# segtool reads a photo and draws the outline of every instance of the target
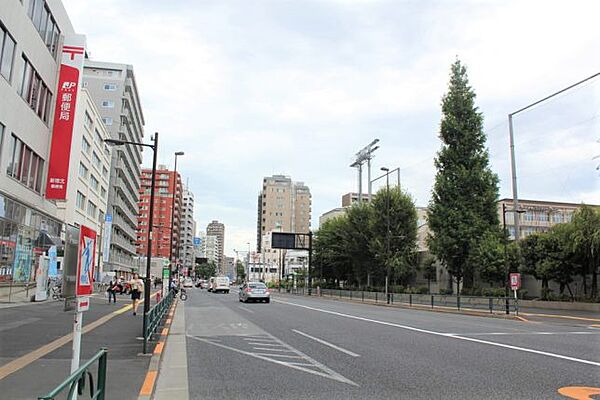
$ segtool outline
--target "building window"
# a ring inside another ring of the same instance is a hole
[[[97,211],[97,207],[93,202],[88,200],[87,207],[87,213],[89,217],[95,218]]]
[[[80,162],[79,169],[79,176],[83,178],[87,178],[88,174],[88,169],[84,164]]]
[[[106,91],[116,91],[117,89],[117,85],[113,83],[106,83],[103,85],[103,89]],[[114,107],[114,104],[113,105]]]
[[[15,42],[1,24],[0,26],[0,74],[10,82],[15,50]]]
[[[91,131],[93,127],[93,122],[92,118],[88,112],[86,110],[85,112],[84,121],[84,125]]]
[[[93,151],[92,156],[92,161],[93,163],[99,171],[101,168],[101,160],[95,151]]]
[[[99,182],[93,174],[90,177],[90,185],[94,191],[98,191],[99,183]]]
[[[101,198],[105,199],[103,198],[105,198],[107,193],[105,188],[103,187],[101,187],[100,194]]]
[[[113,124],[113,118],[111,117],[103,117],[102,120],[105,125],[110,126]]]
[[[51,102],[52,94],[37,72],[23,54],[24,65],[20,94],[21,96],[30,106],[44,122],[48,122],[49,113]]]
[[[60,31],[52,14],[49,7],[44,0],[30,0],[28,11],[28,15],[36,28],[49,51],[55,56],[56,54],[58,40],[60,35]]]
[[[87,154],[89,154],[91,147],[89,141],[84,137],[83,136],[82,145],[82,150]]]
[[[82,192],[77,191],[76,203],[76,207],[82,210],[84,210],[86,197],[81,193]]]
[[[9,152],[11,159],[8,166],[7,174],[19,181],[24,185],[37,192],[41,192],[44,164],[44,160],[18,138],[13,133],[11,140],[11,146]]]
[[[107,108],[114,108],[114,101],[110,100],[105,100],[101,102],[102,106],[102,107]]]

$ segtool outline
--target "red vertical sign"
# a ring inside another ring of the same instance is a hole
[[[62,53],[62,62],[60,67],[56,99],[52,134],[52,138],[46,187],[46,199],[66,200],[66,196],[72,138],[77,96],[80,84],[85,50],[85,35],[66,35]]]
[[[96,232],[88,227],[81,225],[80,230],[78,260],[76,290],[76,296],[80,296],[91,295],[93,290],[94,257],[96,248]]]

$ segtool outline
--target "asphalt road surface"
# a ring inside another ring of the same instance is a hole
[[[185,304],[188,368],[190,398],[263,399],[565,399],[557,390],[566,387],[600,387],[600,330],[591,323],[528,322],[385,307],[314,298],[274,295],[271,304],[238,302],[237,293],[212,294],[194,288]]]

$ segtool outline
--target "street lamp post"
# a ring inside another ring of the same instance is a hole
[[[155,132],[152,144],[141,143],[116,139],[104,139],[107,144],[119,146],[127,144],[151,148],[153,152],[152,172],[149,215],[147,244],[146,263],[146,274],[144,288],[144,305],[143,328],[142,335],[144,339],[143,342],[143,353],[146,354],[147,350],[147,340],[146,336],[147,324],[147,317],[150,307],[150,277],[151,267],[152,245],[152,238],[153,218],[156,177],[155,178],[157,163],[158,137],[158,132]]]
[[[506,221],[506,212],[513,212],[515,223],[518,218],[518,214],[526,212],[523,210],[519,210],[515,208],[514,210],[510,210],[506,208],[506,204],[502,202],[502,219],[503,223],[504,243],[505,274],[505,300],[506,314],[509,314],[509,286],[510,276],[508,256],[508,242],[509,238]]]
[[[389,180],[389,168],[381,167],[380,169],[386,173],[386,211],[387,217],[386,240],[386,267],[385,290],[386,298],[388,305],[390,302],[389,286],[390,270],[390,262],[389,258],[390,246],[390,203]]]
[[[184,151],[179,151],[174,153],[175,157],[174,168],[174,184],[172,196],[171,218],[170,237],[170,243],[169,258],[170,262],[169,269],[169,284],[172,278],[173,264],[173,248],[174,222],[175,200],[177,185],[177,160],[178,156],[184,155]]]

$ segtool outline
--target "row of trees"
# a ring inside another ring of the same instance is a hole
[[[353,205],[346,214],[326,221],[319,229],[314,244],[314,275],[331,282],[341,282],[358,287],[383,285],[388,272],[392,284],[406,284],[415,274],[416,256],[417,214],[413,200],[397,187],[381,189],[370,203]]]

